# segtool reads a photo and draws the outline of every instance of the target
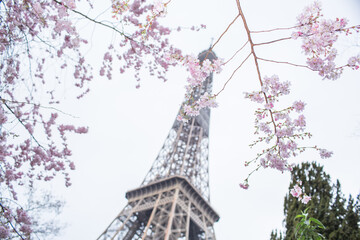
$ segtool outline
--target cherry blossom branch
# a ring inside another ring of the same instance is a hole
[[[11,227],[18,236],[23,240],[25,240],[25,238],[17,231],[15,227],[8,218],[8,222]],[[1,202],[0,203],[1,211],[5,213],[5,211],[6,207],[3,206]],[[15,220],[17,223],[16,219]]]
[[[56,3],[63,6],[69,10],[97,24],[101,25],[114,31],[118,33],[122,36],[131,41],[133,41],[138,43],[137,41],[133,39],[129,36],[120,31],[116,28],[114,27],[92,18],[91,18],[85,14],[82,13],[76,10],[69,7],[63,3],[56,0],[52,0]]]
[[[263,86],[260,70],[257,58],[254,48],[254,44],[252,40],[250,31],[248,26],[244,15],[240,5],[240,1],[238,0],[236,0],[238,9],[244,24],[244,26],[248,36],[248,40],[250,44],[251,48],[251,52],[254,57],[255,66],[256,68],[259,80],[261,86]],[[269,108],[271,119],[273,123],[275,133],[276,135],[277,130],[272,111]],[[265,93],[263,93],[266,103],[268,103],[268,99]],[[277,143],[279,139],[277,137]]]
[[[247,24],[246,20],[241,8],[239,0],[236,0],[239,13],[243,21],[245,29],[247,33],[248,37],[248,41],[250,44],[251,49],[251,53],[254,57],[255,64],[259,79],[261,86],[263,85],[261,78],[261,76],[256,54],[254,50],[254,44],[251,37],[250,31]]]
[[[1,99],[2,102],[6,107],[16,118],[26,130],[34,141],[36,142],[38,146],[45,150],[45,149],[38,141],[34,136],[28,129],[24,123],[23,122],[10,107],[5,101],[4,99]]]

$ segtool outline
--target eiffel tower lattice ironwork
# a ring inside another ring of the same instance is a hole
[[[140,187],[126,192],[128,203],[100,236],[98,240],[112,239],[123,240],[132,240],[136,239],[147,240],[216,240],[213,225],[219,220],[219,216],[210,205],[208,161],[208,144],[210,109],[201,109],[200,115],[192,118],[186,122],[175,121],[166,139],[162,148]],[[212,74],[204,82],[201,88],[196,89],[194,96],[195,100],[206,91],[210,93],[212,86]],[[206,58],[212,61],[217,57],[212,51],[206,50],[199,54],[198,58],[201,62]]]

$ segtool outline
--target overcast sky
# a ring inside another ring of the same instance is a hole
[[[66,189],[61,182],[53,182],[52,189],[68,203],[60,219],[68,226],[58,240],[96,239],[105,229],[126,204],[125,192],[139,186],[157,155],[172,125],[184,96],[186,76],[184,69],[171,69],[166,83],[149,77],[144,71],[140,89],[135,89],[136,83],[131,74],[116,75],[112,81],[99,78],[92,81],[90,94],[76,103],[64,94],[64,103],[61,109],[77,116],[73,123],[90,126],[88,135],[70,137],[76,169],[71,175],[73,187]],[[257,153],[247,147],[254,139],[253,113],[257,106],[244,99],[243,92],[260,89],[252,58],[249,59],[228,85],[226,89],[218,98],[219,108],[212,110],[210,128],[210,176],[211,204],[221,217],[215,225],[216,239],[268,239],[272,229],[281,228],[283,217],[283,199],[288,190],[290,174],[267,169],[253,175],[250,180],[250,187],[247,191],[240,189],[239,184],[253,168],[244,168],[244,161],[253,159]],[[338,81],[324,81],[314,72],[286,65],[272,64],[261,62],[260,66],[263,76],[277,74],[281,80],[292,81],[292,93],[284,99],[284,104],[291,104],[295,100],[301,99],[307,103],[305,113],[309,130],[314,136],[309,143],[334,151],[334,158],[323,160],[311,150],[298,158],[294,162],[315,160],[325,165],[325,169],[334,180],[340,179],[344,194],[357,195],[360,191],[360,178],[358,174],[360,158],[360,72],[347,70]],[[209,47],[212,38],[217,38],[237,14],[236,0],[227,1],[213,0],[171,0],[166,21],[171,27],[207,24],[207,29],[200,32],[183,31],[175,34],[172,41],[186,52],[196,54]],[[278,0],[252,0],[240,2],[251,30],[259,30],[293,26],[297,15],[312,1]],[[305,59],[301,52],[299,42],[292,41],[267,46],[256,49],[258,56],[303,64]],[[345,17],[350,20],[350,25],[360,24],[360,0],[327,0],[323,2],[324,14],[332,18]],[[218,56],[227,60],[247,39],[240,18],[214,50]],[[93,63],[94,68],[97,72],[111,33],[97,26],[92,36],[92,43],[87,56]],[[214,75],[214,92],[218,92],[234,70],[248,53],[247,49],[231,62],[220,75]],[[340,61],[346,62],[348,56],[358,54],[360,50],[358,38],[351,37],[340,42]],[[110,2],[97,1],[93,15],[106,9]],[[285,35],[254,36],[256,41],[264,41]],[[81,30],[87,35],[91,26]]]

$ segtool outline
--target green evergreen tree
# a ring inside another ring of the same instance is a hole
[[[273,230],[271,233],[270,240],[283,240],[282,234],[280,230],[278,234],[278,231],[277,230]],[[279,236],[277,235],[279,234]]]
[[[296,239],[295,234],[295,228],[299,220],[294,218],[306,208],[308,208],[308,215],[313,218],[318,219],[325,227],[325,229],[319,229],[319,233],[329,240],[360,240],[360,232],[359,228],[360,220],[360,195],[358,195],[356,201],[350,196],[347,202],[341,191],[341,184],[337,179],[336,184],[332,184],[330,176],[324,172],[323,167],[315,163],[303,163],[299,166],[294,167],[292,174],[292,179],[289,188],[290,190],[296,185],[298,181],[302,181],[302,187],[305,193],[312,197],[310,202],[306,205],[302,203],[291,195],[287,194],[284,200],[285,230],[283,235],[276,230],[271,232],[270,240],[292,240]]]

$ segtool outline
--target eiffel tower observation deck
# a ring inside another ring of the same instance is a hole
[[[100,236],[98,240],[112,239],[121,240],[201,240],[216,240],[213,225],[220,217],[210,205],[208,153],[210,109],[206,108],[200,111],[200,115],[192,118],[185,122],[175,120],[173,125],[157,157],[139,188],[128,191],[126,195],[128,202],[124,209],[120,212]],[[211,74],[195,92],[194,99],[196,100],[205,92],[211,93],[213,76]],[[217,58],[211,50],[206,50],[197,55],[201,63],[205,58],[211,61]]]

